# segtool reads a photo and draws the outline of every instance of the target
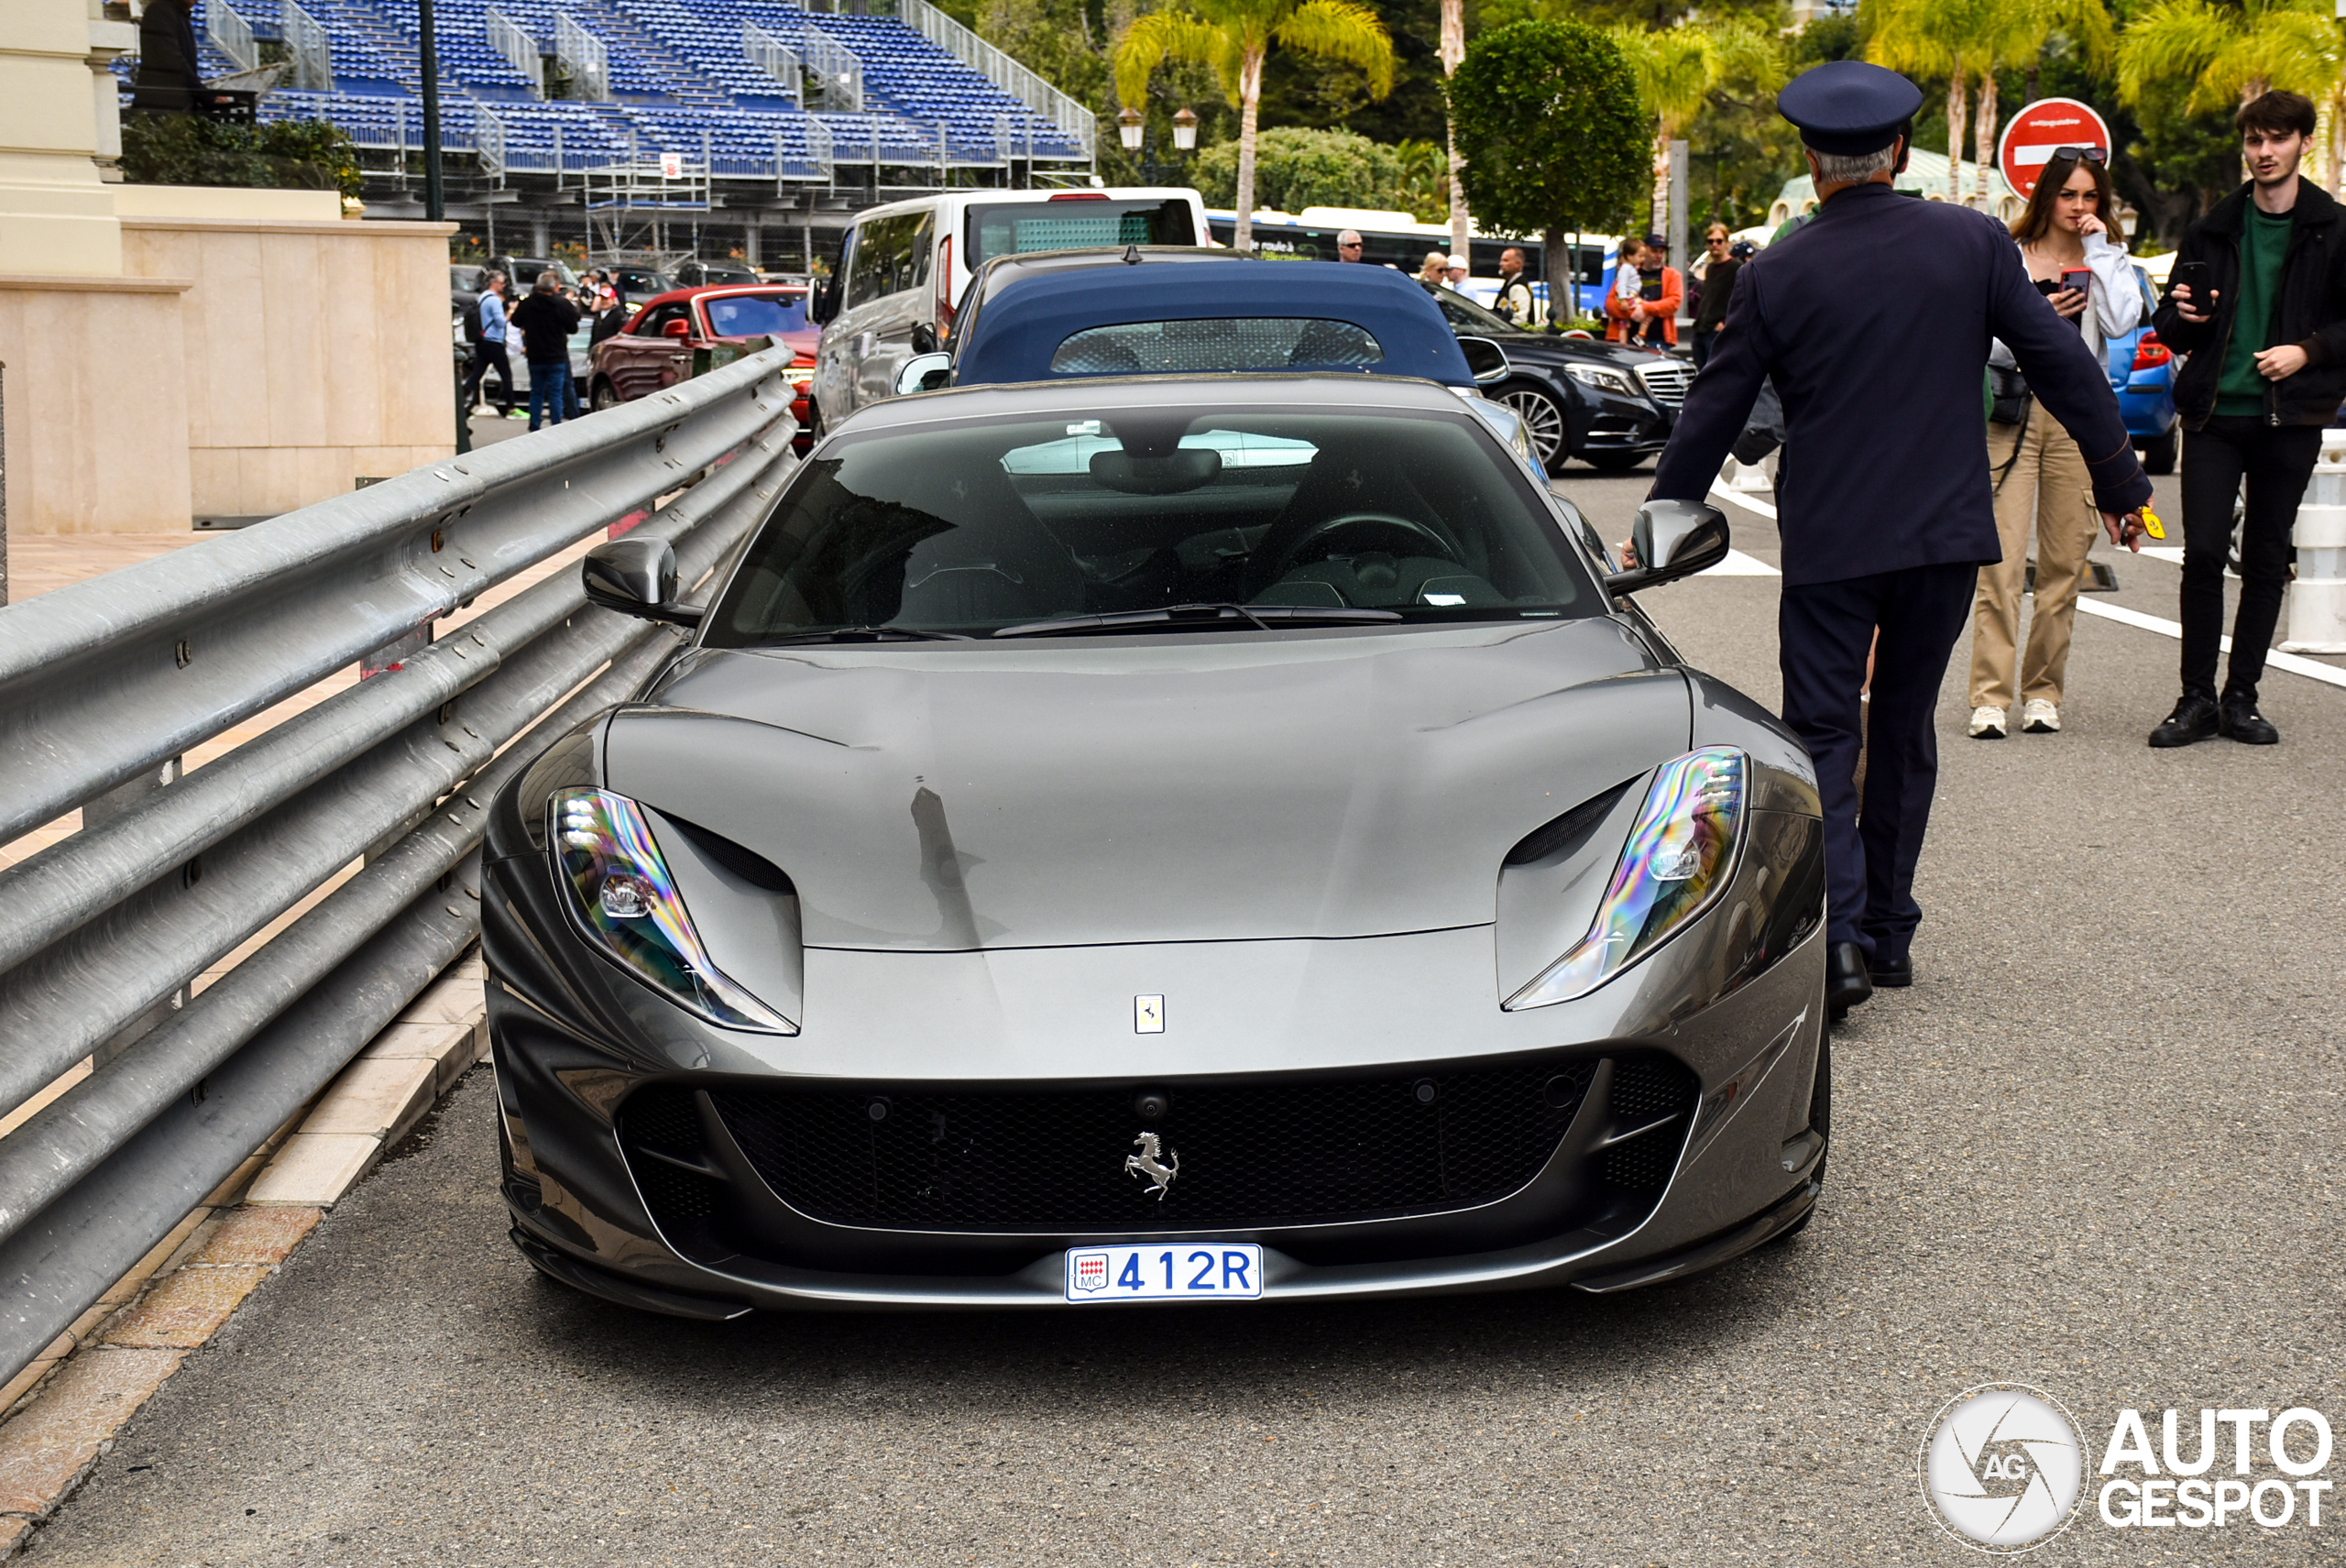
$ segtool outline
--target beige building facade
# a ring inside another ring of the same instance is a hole
[[[118,181],[119,126],[112,59],[137,49],[137,27],[102,0],[5,0],[0,6],[0,436],[5,440],[5,524],[13,533],[186,530],[195,518],[274,515],[348,490],[358,477],[393,475],[451,453],[455,422],[445,269],[450,225],[346,218],[335,192],[138,186]]]

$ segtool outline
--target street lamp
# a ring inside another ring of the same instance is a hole
[[[1172,120],[1174,144],[1177,150],[1186,152],[1194,150],[1196,144],[1198,117],[1191,109],[1185,106],[1175,114]],[[2340,4],[2346,5],[2346,0],[2340,0]]]
[[[1121,144],[1127,152],[1137,152],[1143,148],[1144,116],[1139,111],[1128,106],[1118,115],[1118,126]]]

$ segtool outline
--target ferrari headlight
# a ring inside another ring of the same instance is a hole
[[[1570,1000],[1587,993],[1645,957],[1708,906],[1732,876],[1744,824],[1748,757],[1737,749],[1719,747],[1692,751],[1662,765],[1653,781],[1589,931],[1572,949],[1504,1003],[1506,1010],[1520,1010]]]
[[[587,938],[622,969],[711,1024],[767,1033],[795,1034],[797,1028],[716,968],[703,946],[640,806],[629,798],[601,789],[570,788],[555,793],[550,804],[554,846],[573,915]]]
[[[1622,396],[1639,398],[1643,397],[1643,389],[1632,377],[1621,370],[1584,363],[1569,363],[1564,367],[1567,375],[1577,381]]]

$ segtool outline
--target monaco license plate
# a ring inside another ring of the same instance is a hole
[[[1115,1245],[1070,1249],[1065,1255],[1065,1298],[1069,1302],[1132,1300],[1259,1299],[1262,1293],[1262,1251],[1258,1245],[1224,1243],[1174,1245]]]

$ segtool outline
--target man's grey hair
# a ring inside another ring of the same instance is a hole
[[[1343,229],[1337,237],[1337,242],[1340,247],[1360,246],[1364,243],[1360,233],[1353,229]]]
[[[560,286],[560,278],[550,268],[540,271],[532,287],[535,292],[556,292]]]
[[[1856,155],[1829,154],[1809,146],[1806,150],[1817,160],[1819,181],[1826,183],[1858,183],[1869,181],[1880,174],[1893,171],[1900,144],[1895,140],[1876,151]]]

